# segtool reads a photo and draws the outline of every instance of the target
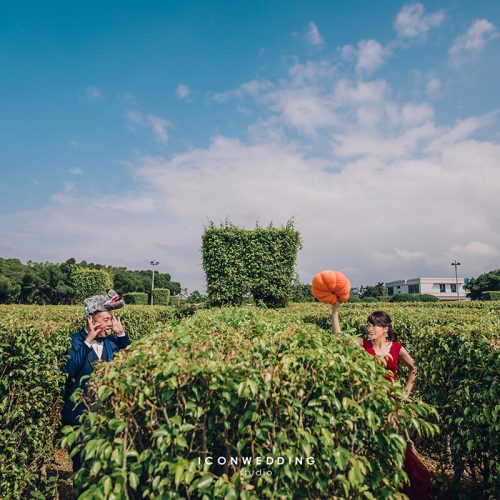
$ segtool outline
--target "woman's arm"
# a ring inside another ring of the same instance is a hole
[[[416,376],[417,370],[416,366],[413,360],[409,354],[404,347],[401,347],[399,354],[399,358],[405,363],[409,370],[409,374],[407,382],[406,389],[408,395],[411,393]]]
[[[332,325],[333,333],[336,334],[340,334],[341,332],[339,321],[339,314],[340,302],[337,300],[332,306]]]
[[[338,335],[342,333],[341,332],[339,320],[339,315],[340,303],[338,300],[332,307],[332,325],[333,333]],[[363,345],[363,340],[361,337],[357,337],[359,338],[356,338],[357,342],[361,345]]]

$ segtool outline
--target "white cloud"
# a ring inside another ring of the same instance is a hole
[[[370,74],[382,66],[390,55],[390,50],[384,47],[376,40],[362,40],[358,43],[357,50],[351,53],[356,54],[357,59],[356,66],[356,72],[361,73]],[[345,46],[343,49],[344,56],[351,51]]]
[[[401,116],[402,122],[404,126],[411,127],[415,126],[432,119],[434,116],[434,111],[432,107],[427,103],[420,104],[407,104],[403,106],[401,112]]]
[[[176,95],[181,99],[187,99],[190,95],[190,87],[184,84],[178,84],[176,88]]]
[[[84,174],[83,170],[79,167],[75,167],[67,170],[68,172],[69,173],[73,175],[82,175]]]
[[[315,83],[322,79],[329,79],[336,73],[335,69],[330,61],[325,59],[326,60],[314,61],[308,61],[305,63],[296,63],[290,67],[288,73],[294,85],[301,85],[308,82],[311,83]]]
[[[483,115],[470,117],[466,119],[458,121],[453,127],[443,127],[442,133],[435,137],[433,141],[428,144],[425,151],[433,151],[442,150],[449,146],[466,139],[470,137],[478,130],[491,124],[495,120],[497,113],[494,112]]]
[[[308,23],[306,35],[306,39],[309,44],[314,45],[322,45],[324,42],[322,37],[317,26],[314,22],[313,23],[312,21]]]
[[[420,3],[414,3],[404,6],[403,8],[398,14],[394,22],[394,28],[399,36],[402,37],[412,39],[410,38],[424,37],[430,29],[441,25],[445,17],[444,11],[440,11],[429,14],[425,14],[424,6]]]
[[[168,141],[168,137],[167,128],[171,125],[168,121],[157,116],[152,114],[147,114],[147,121],[152,130],[157,141],[165,145]]]
[[[340,79],[335,87],[334,94],[337,105],[341,106],[347,103],[353,103],[357,104],[364,103],[372,103],[381,102],[384,98],[388,88],[387,83],[383,80],[375,80],[368,82],[359,81],[354,86],[348,79]]]
[[[280,114],[283,121],[286,125],[294,127],[308,134],[314,133],[315,130],[320,128],[331,127],[337,122],[337,118],[328,101],[312,89],[303,88],[299,89],[284,89],[270,93],[266,97],[266,101],[270,102],[274,109]]]
[[[492,143],[471,141],[463,130],[453,141],[435,141],[436,137],[444,137],[451,131],[432,125],[410,128],[399,137],[389,138],[381,132],[361,156],[342,159],[341,154],[313,156],[290,141],[263,140],[254,144],[217,135],[208,147],[190,150],[168,158],[144,156],[138,159],[133,167],[135,179],[142,189],[134,194],[105,195],[63,191],[54,196],[54,204],[39,210],[8,215],[3,221],[1,235],[22,227],[30,239],[9,236],[12,245],[23,249],[20,258],[32,257],[30,244],[46,252],[38,258],[63,259],[72,257],[137,267],[146,264],[151,255],[170,266],[166,270],[191,289],[204,287],[199,250],[201,234],[209,218],[219,222],[227,217],[235,223],[251,227],[256,221],[282,223],[294,215],[305,246],[299,255],[298,270],[306,283],[321,268],[347,269],[354,285],[422,275],[445,275],[449,270],[450,249],[462,262],[465,276],[477,275],[498,264],[498,255],[491,250],[500,246],[500,238],[489,217],[498,207],[497,185],[500,181],[498,166],[500,146]],[[95,246],[93,236],[99,227],[101,212],[118,207],[120,216],[110,224],[108,237]],[[365,139],[344,128],[345,139],[360,148]],[[444,144],[432,154],[421,154],[426,143]],[[380,154],[378,148],[397,148],[396,153]],[[127,248],[126,252],[115,253],[116,248]],[[478,243],[455,245],[462,241]]]
[[[167,120],[150,113],[146,115],[144,115],[140,112],[136,110],[131,110],[127,112],[126,117],[128,123],[131,130],[135,130],[135,126],[139,126],[150,129],[157,143],[168,144],[168,128],[172,126],[170,122]]]
[[[464,245],[454,245],[450,250],[451,253],[455,255],[459,258],[467,257],[471,258],[478,257],[491,257],[500,256],[500,250],[489,244],[484,243],[477,241],[471,241]]]
[[[262,92],[270,88],[272,84],[268,81],[251,80],[253,81],[246,82],[236,89],[222,92],[212,95],[212,99],[218,103],[223,103],[233,98],[242,98],[247,96],[256,97]]]
[[[436,95],[440,90],[442,86],[442,84],[439,78],[431,78],[427,83],[425,88],[426,94],[430,97],[432,97]]]
[[[93,103],[98,102],[104,100],[101,90],[94,86],[90,86],[85,89],[85,94],[88,101]]]
[[[468,61],[478,57],[488,42],[498,37],[499,35],[494,25],[486,19],[480,19],[473,22],[465,34],[456,38],[449,50],[450,63],[456,68],[458,68]]]

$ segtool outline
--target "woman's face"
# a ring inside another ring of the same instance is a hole
[[[368,334],[371,340],[378,340],[385,337],[389,329],[389,327],[385,327],[374,325],[368,322],[367,327]]]
[[[104,312],[100,312],[93,315],[94,329],[98,332],[97,336],[102,338],[106,337],[111,334],[112,320],[112,314],[106,311]]]

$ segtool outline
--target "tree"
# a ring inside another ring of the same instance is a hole
[[[290,300],[294,302],[314,302],[315,300],[312,294],[311,289],[311,284],[304,284],[300,282],[299,274],[295,273],[294,278],[292,285],[291,291]]]
[[[187,299],[187,303],[201,303],[207,300],[207,297],[201,294],[199,291],[195,290],[189,295]]]
[[[388,296],[388,289],[384,286],[383,282],[378,282],[377,285],[362,287],[360,287],[360,292],[359,294],[360,298],[371,297],[375,298]]]
[[[18,302],[21,290],[21,286],[26,266],[22,264],[19,259],[6,259],[0,258],[0,276],[4,277],[1,281],[0,290],[0,301],[4,303]]]
[[[489,272],[482,274],[476,278],[471,278],[468,283],[468,284],[464,286],[464,289],[470,292],[466,295],[474,300],[480,300],[483,292],[490,291],[500,291],[500,269],[496,269]]]

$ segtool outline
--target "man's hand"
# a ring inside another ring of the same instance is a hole
[[[112,327],[111,327],[115,334],[119,336],[123,336],[125,333],[124,328],[121,322],[121,320],[113,315],[112,320]]]
[[[93,340],[97,337],[100,331],[100,330],[94,323],[92,316],[89,316],[87,320],[87,336],[85,340],[88,344],[91,344]]]

